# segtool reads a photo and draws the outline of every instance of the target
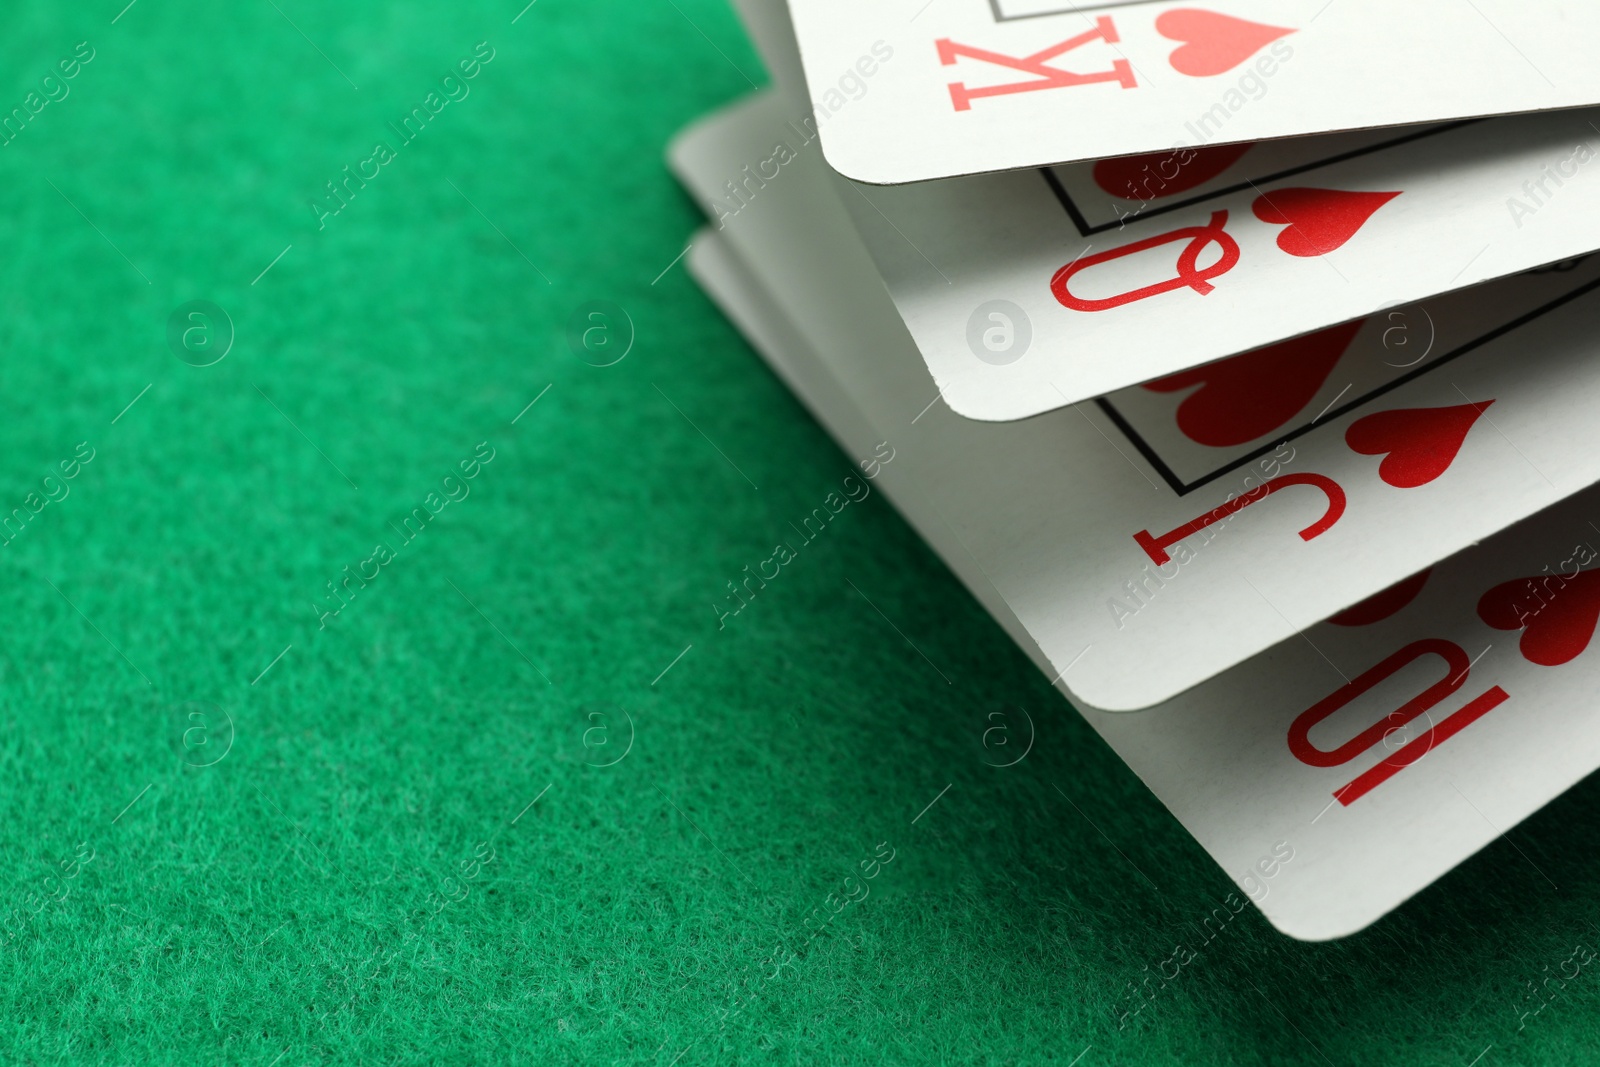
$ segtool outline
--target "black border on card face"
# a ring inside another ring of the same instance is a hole
[[[1534,321],[1600,288],[1600,277],[1586,283],[1388,382],[1336,408],[1324,411],[1309,422],[1274,438],[1270,442],[1211,471],[1190,482],[1184,482],[1104,395],[1094,402],[1152,466],[1174,492],[1181,497],[1249,464],[1283,444],[1310,433],[1325,419],[1336,419],[1355,410],[1381,396],[1529,323]],[[1569,261],[1574,267],[1588,256]]]
[[[1469,119],[1451,123],[1433,126],[1374,144],[1303,164],[1277,172],[1242,181],[1229,186],[1163,205],[1139,211],[1133,215],[1097,226],[1091,225],[1074,202],[1051,168],[1040,168],[1040,173],[1079,232],[1085,238],[1136,222],[1218,198],[1321,168],[1461,128],[1485,120]]]

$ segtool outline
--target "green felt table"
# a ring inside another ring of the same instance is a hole
[[[1334,945],[1296,944],[1247,909],[1208,944],[1200,923],[1233,887],[878,495],[851,507],[721,630],[713,606],[852,466],[707,300],[676,259],[700,218],[660,161],[670,134],[767,77],[721,0],[457,0],[451,4],[29,0],[6,9],[0,113],[13,116],[0,160],[8,248],[0,297],[0,515],[5,515],[0,652],[0,1062],[117,1064],[520,1063],[1469,1064],[1594,1062],[1600,977],[1587,969],[1518,1030],[1528,991],[1600,934],[1599,788],[1589,781],[1369,931]],[[632,348],[610,367],[569,345],[569,321],[587,301],[612,301],[632,321]],[[1128,996],[1182,944],[1195,957],[1120,1027]]]

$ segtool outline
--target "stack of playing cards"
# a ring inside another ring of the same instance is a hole
[[[1600,6],[1581,1],[1217,0],[1213,3],[1042,0],[741,0],[741,12],[778,84],[686,130],[670,150],[671,164],[712,220],[690,254],[694,275],[853,457],[893,454],[878,483],[1008,632],[1279,929],[1300,939],[1334,938],[1364,928],[1600,765],[1600,648],[1590,648],[1600,610],[1600,254],[1600,110],[1600,72],[1586,46],[1600,38]]]

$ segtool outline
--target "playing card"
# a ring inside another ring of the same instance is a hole
[[[1156,990],[1223,930],[1248,898],[1281,932],[1317,941],[1352,934],[1394,908],[1600,765],[1600,719],[1589,713],[1600,681],[1600,651],[1590,650],[1600,601],[1600,546],[1600,492],[1592,489],[1245,662],[1188,693],[1137,716],[1108,714],[1079,706],[1086,718],[1240,887],[1198,922],[1198,935],[1159,964]],[[707,230],[689,257],[694,274],[852,454],[870,455],[879,432],[849,399],[812,348],[722,238]],[[880,473],[880,486],[1043,670],[1053,665],[961,544],[912,472],[897,459]],[[1154,991],[1131,986],[1115,1008],[1121,1023],[1138,1014]]]
[[[1600,165],[1591,166],[1600,138],[1586,111],[1494,120],[1373,143],[1369,135],[1314,139],[1288,146],[1256,145],[1207,166],[1216,175],[1189,193],[1151,187],[1148,200],[1120,201],[1110,190],[1128,188],[1143,194],[1163,161],[1116,161],[1116,174],[1105,164],[981,177],[880,191],[846,185],[842,195],[947,403],[965,416],[990,420],[1016,419],[1393,306],[1600,249]],[[1030,342],[993,353],[971,343],[972,326],[1003,300],[1008,314],[1031,330]],[[1542,206],[1523,211],[1521,184],[1543,181]]]
[[[722,233],[809,338],[844,390],[928,488],[928,499],[1078,700],[1101,709],[1128,710],[1154,705],[1600,478],[1600,432],[1587,402],[1600,388],[1600,365],[1590,325],[1600,307],[1600,263],[1587,261],[1523,276],[1201,369],[1192,381],[1166,379],[1019,423],[977,424],[945,409],[835,195],[817,152],[797,157]],[[768,143],[779,105],[764,95],[707,120],[680,137],[671,151],[673,166],[703,204]]]
[[[1600,38],[1600,7],[1575,0],[1517,3],[1512,0],[1411,0],[1403,5],[1374,0],[1241,0],[1079,4],[1073,0],[889,0],[871,5],[842,0],[790,0],[790,9],[828,160],[840,173],[867,183],[890,184],[1229,143],[1600,104],[1600,71],[1592,61],[1592,43]]]
[[[1418,129],[1369,131],[1277,142],[1223,146],[886,189],[841,184],[842,195],[947,404],[968,417],[991,421],[1017,419],[1437,294],[1600,249],[1600,132],[1592,111],[1572,111]],[[768,0],[741,0],[742,15],[792,97],[794,39]],[[780,171],[785,155],[772,148],[751,169],[731,176],[712,212],[725,225],[761,192],[762,177]],[[805,153],[815,132],[798,109],[768,135],[789,154]]]

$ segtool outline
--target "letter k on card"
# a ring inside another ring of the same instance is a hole
[[[1501,32],[1457,0],[1234,0],[1158,0],[1139,3],[1072,0],[877,0],[787,0],[809,86],[831,86],[877,43],[892,56],[871,77],[869,92],[820,126],[824,155],[842,175],[871,184],[891,184],[1167,151],[1177,146],[1219,145],[1527,112],[1600,105],[1600,67],[1590,60],[1600,33],[1600,6],[1586,0],[1546,0],[1517,7],[1515,27]]]
[[[1257,119],[1278,116],[1274,135],[1306,133],[1305,116],[1337,112],[1467,36],[1470,55],[1501,49],[1483,70],[1525,71],[1528,64],[1491,29],[1479,40],[1450,0],[1339,0],[1171,0],[1101,4],[1094,12],[1057,11],[1067,0],[934,0],[913,19],[898,5],[835,0],[788,0],[800,50],[789,49],[781,8],[739,0],[779,70],[805,65],[811,85],[831,85],[869,49],[863,95],[817,117],[826,159],[841,174],[866,181],[840,193],[946,404],[984,422],[1020,419],[1600,249],[1600,161],[1562,170],[1559,190],[1516,230],[1504,204],[1521,179],[1599,139],[1600,114],[1566,110],[1452,125],[1379,129],[1402,118],[1376,113],[1342,133],[1245,144]],[[1006,364],[985,363],[968,345],[968,320],[982,304],[1001,299],[1025,313],[1031,343]],[[1531,25],[1545,20],[1547,2],[1562,9],[1563,35],[1590,24],[1600,40],[1600,6],[1546,0],[1526,13]],[[1583,56],[1571,76],[1600,88],[1600,67]],[[1417,99],[1438,99],[1435,82],[1459,75],[1436,67]],[[1098,162],[1041,169],[1037,165],[1082,155]],[[1403,111],[1413,99],[1388,96],[1382,106]],[[967,175],[947,182],[892,183],[946,175]],[[1143,128],[1144,144],[1123,134]]]
[[[1100,17],[1092,29],[1025,57],[1015,58],[941,39],[936,42],[940,62],[945,65],[956,64],[958,57],[967,57],[1033,75],[1032,79],[971,89],[961,82],[950,83],[949,88],[952,103],[956,111],[970,110],[972,99],[1047,89],[1061,88],[1113,81],[1129,89],[1137,84],[1127,59],[1116,59],[1109,70],[1080,74],[1046,64],[1094,40],[1113,43],[1118,40],[1111,17]]]

